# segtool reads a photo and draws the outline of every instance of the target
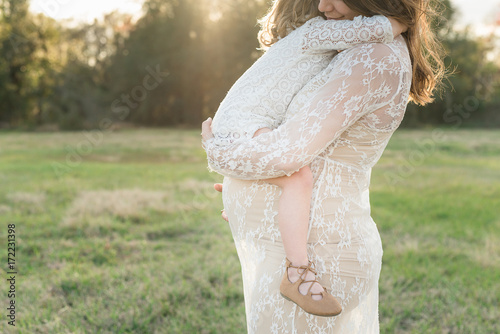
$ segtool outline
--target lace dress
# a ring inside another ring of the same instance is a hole
[[[273,129],[282,123],[288,106],[292,99],[303,86],[328,65],[335,54],[334,50],[344,50],[351,46],[365,42],[377,42],[388,43],[393,41],[392,25],[385,16],[366,17],[358,16],[353,21],[347,20],[340,21],[326,20],[320,17],[313,18],[276,43],[243,74],[230,90],[218,109],[213,121],[213,133],[219,145],[231,143],[237,140],[251,138],[258,129],[266,127]]]
[[[378,281],[381,268],[382,246],[378,230],[370,214],[369,191],[371,169],[379,159],[391,136],[402,120],[408,101],[412,75],[410,58],[404,39],[400,36],[390,44],[368,43],[355,46],[340,53],[293,98],[285,115],[285,122],[271,132],[228,145],[218,145],[214,138],[203,142],[210,168],[225,176],[223,199],[242,269],[248,333],[355,333],[366,334],[379,332],[378,309]],[[277,212],[280,188],[265,182],[266,178],[290,175],[306,165],[311,167],[314,178],[308,238],[308,256],[315,262],[319,281],[342,303],[343,311],[338,317],[327,318],[310,315],[279,295],[279,283],[284,272],[285,256],[278,227]]]

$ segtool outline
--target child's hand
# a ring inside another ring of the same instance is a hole
[[[408,28],[407,26],[392,18],[388,18],[391,23],[394,37],[395,38],[401,34],[401,33],[406,32]]]
[[[262,128],[258,130],[254,133],[253,138],[259,135],[265,133],[273,131],[269,128]]]
[[[202,123],[202,134],[201,132],[202,138],[203,140],[207,140],[213,137],[212,129],[211,128],[212,122],[212,118],[209,117],[207,120]]]

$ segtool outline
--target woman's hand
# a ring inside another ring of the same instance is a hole
[[[222,192],[223,186],[222,184],[218,183],[219,184],[214,184],[214,189],[219,192]],[[224,210],[225,209],[221,210],[221,215],[224,220],[228,222],[229,222],[228,218]]]
[[[211,127],[212,123],[212,118],[209,117],[207,120],[202,123],[202,133],[201,133],[203,141],[204,140],[209,140],[207,139],[213,138],[213,135]],[[222,190],[223,189],[219,190],[222,191]]]
[[[211,127],[212,123],[212,118],[209,117],[207,120],[202,123],[202,131],[201,135],[203,140],[207,140],[214,137],[213,136],[213,135]],[[222,192],[223,186],[222,184],[218,183],[214,185],[214,189],[219,192]],[[221,215],[224,220],[228,222],[229,222],[228,217],[223,209],[222,211],[221,209]]]
[[[392,18],[388,18],[392,26],[393,33],[394,37],[395,38],[401,34],[402,33],[407,31],[408,27],[400,22]]]

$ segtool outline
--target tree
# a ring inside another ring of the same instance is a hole
[[[33,105],[33,97],[34,83],[28,70],[34,61],[34,56],[37,49],[36,27],[31,24],[28,9],[28,4],[26,0],[0,0],[1,25],[0,36],[0,86],[3,87],[0,91],[0,122],[11,123],[16,123],[29,118]]]
[[[488,60],[488,54],[491,50],[491,43],[484,38],[480,38],[471,34],[469,30],[459,31],[454,29],[456,11],[448,0],[441,1],[443,11],[439,21],[433,22],[434,28],[438,36],[442,41],[447,53],[444,62],[450,73],[444,83],[444,87],[433,103],[423,107],[410,104],[407,111],[407,115],[404,120],[402,126],[411,127],[419,127],[427,124],[452,126],[473,125],[484,125],[488,108],[494,108],[493,93],[499,87],[500,72],[497,65]]]
[[[144,3],[145,14],[114,57],[110,69],[110,77],[114,87],[114,96],[118,97],[122,96],[121,103],[116,105],[118,110],[128,110],[129,119],[143,124],[158,125],[198,124],[209,115],[213,115],[225,93],[243,71],[247,69],[258,56],[256,18],[264,13],[265,7],[263,1],[225,0],[206,2],[187,0],[149,0]],[[144,101],[138,101],[128,94],[145,78],[147,66],[160,68],[162,72],[169,72],[159,87],[147,92],[148,96]],[[126,98],[131,99],[131,103],[127,103]]]
[[[53,87],[54,94],[46,100],[50,106],[48,119],[55,120],[63,129],[79,129],[96,127],[102,119],[109,117],[111,113],[109,100],[112,92],[112,86],[109,82],[108,70],[111,65],[112,58],[116,53],[127,31],[122,28],[130,23],[130,17],[115,12],[105,16],[104,20],[80,25],[74,28],[67,28],[62,30],[59,47],[63,50],[65,57],[60,70],[53,73],[55,80]]]
[[[28,12],[28,0],[0,0],[0,123],[15,126],[55,123],[64,129],[77,129],[97,127],[104,118],[155,126],[198,126],[203,119],[214,114],[230,87],[262,54],[257,39],[258,30],[257,19],[263,16],[268,8],[269,0],[145,0],[144,15],[135,23],[130,16],[116,12],[106,15],[103,19],[73,27],[67,27],[41,14],[35,15]],[[433,25],[448,52],[445,62],[448,67],[455,70],[443,92],[432,104],[420,108],[410,104],[402,126],[482,124],[500,124],[499,108],[500,84],[499,64],[487,59],[495,40],[477,38],[467,31],[454,31],[455,11],[449,0],[434,1],[442,5],[443,15]]]

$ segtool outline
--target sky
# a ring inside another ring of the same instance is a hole
[[[42,12],[56,19],[63,19],[72,18],[78,21],[83,21],[90,22],[106,13],[117,9],[123,12],[135,14],[140,17],[142,4],[144,0],[31,0],[31,10],[35,12]],[[481,26],[494,21],[496,15],[500,15],[500,0],[450,0],[459,9],[460,13],[458,22],[460,27],[469,24],[476,26],[481,31]]]
[[[500,0],[451,0],[451,1],[459,11],[459,17],[456,23],[462,23],[463,25],[470,24],[477,25],[488,24],[494,21],[496,16],[500,15]]]
[[[55,19],[74,19],[75,21],[92,22],[95,18],[99,18],[103,16],[103,14],[116,10],[126,13],[134,14],[140,17],[141,13],[143,0],[30,0],[30,8],[32,12],[42,13]]]

